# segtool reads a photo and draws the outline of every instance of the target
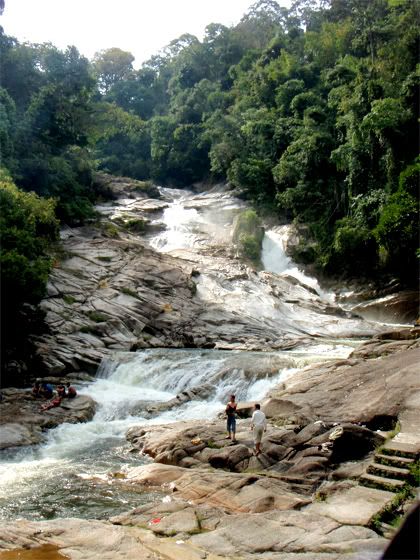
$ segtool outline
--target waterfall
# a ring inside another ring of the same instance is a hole
[[[284,226],[281,232],[270,230],[266,231],[263,240],[261,260],[265,271],[280,274],[286,274],[295,278],[304,285],[314,289],[323,300],[334,303],[335,299],[335,295],[331,292],[327,292],[321,288],[316,278],[309,276],[298,267],[286,253],[285,249],[289,226]]]
[[[162,252],[184,249],[186,257],[199,268],[196,296],[209,309],[221,309],[240,319],[238,326],[250,324],[264,334],[269,328],[275,336],[303,337],[302,345],[291,352],[252,352],[164,348],[143,350],[135,353],[117,352],[102,362],[94,382],[77,385],[78,393],[90,395],[99,405],[92,421],[84,424],[63,424],[49,431],[43,444],[30,448],[6,451],[1,454],[0,471],[0,519],[21,517],[43,519],[61,516],[99,518],[118,514],[149,500],[150,494],[139,495],[112,478],[113,471],[124,471],[128,466],[146,464],[150,459],[137,453],[131,453],[125,438],[126,430],[135,425],[149,426],[181,420],[214,419],[222,412],[229,395],[235,393],[238,401],[262,400],[269,390],[309,362],[347,357],[357,342],[344,339],[358,333],[365,334],[360,322],[336,316],[328,310],[329,295],[322,292],[316,280],[302,273],[284,252],[282,235],[275,231],[267,231],[264,241],[262,260],[265,271],[255,271],[232,256],[231,234],[234,218],[245,204],[217,188],[210,192],[198,194],[161,188],[164,198],[171,201],[161,217],[166,226],[166,230],[148,237],[149,245]],[[172,407],[164,405],[178,394],[196,389],[192,399]]]
[[[100,376],[92,383],[77,386],[79,393],[89,395],[97,401],[98,409],[92,421],[80,424],[63,424],[48,433],[45,443],[35,447],[3,452],[0,467],[0,519],[22,516],[33,519],[42,519],[59,516],[71,516],[100,518],[126,510],[150,499],[150,495],[138,496],[122,485],[116,487],[110,473],[123,470],[131,465],[139,465],[150,461],[147,457],[130,453],[124,435],[130,426],[164,424],[181,420],[212,419],[222,412],[231,392],[235,393],[239,401],[261,400],[272,387],[285,379],[314,358],[306,352],[272,353],[218,351],[214,350],[194,350],[152,349],[133,353],[117,352],[109,359],[104,359],[98,372]],[[210,388],[205,395],[150,418],[145,414],[148,406],[170,400],[179,392],[204,385]],[[324,359],[328,356],[346,356],[351,349],[337,342],[319,348],[317,359]]]
[[[261,258],[264,270],[278,274],[280,274],[292,267],[291,259],[286,254],[284,247],[284,234],[282,235],[272,230],[266,231],[263,239],[262,252],[262,256]]]

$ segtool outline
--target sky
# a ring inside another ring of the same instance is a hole
[[[50,42],[62,50],[69,45],[75,45],[82,54],[90,58],[98,51],[108,48],[117,47],[130,52],[135,56],[134,66],[137,67],[171,41],[184,33],[190,33],[202,39],[206,25],[210,23],[221,23],[227,26],[237,24],[254,0],[5,0],[5,10],[0,22],[7,34],[15,37],[22,42],[27,41],[37,43]],[[291,0],[278,0],[279,5],[288,6]]]

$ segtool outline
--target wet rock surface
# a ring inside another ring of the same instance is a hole
[[[93,399],[85,395],[78,395],[73,399],[63,399],[60,406],[42,412],[40,406],[50,401],[43,399],[35,399],[28,391],[17,389],[6,389],[2,392],[3,398],[0,404],[0,449],[36,444],[41,442],[47,429],[55,427],[63,423],[87,422],[93,418],[96,408],[96,404]]]
[[[237,258],[231,244],[231,224],[236,211],[235,204],[242,204],[223,190],[192,196],[184,202],[184,208],[198,208],[197,223],[190,224],[191,247],[159,253],[149,243],[160,245],[148,231],[148,227],[166,228],[161,222],[162,212],[171,202],[150,187],[144,188],[129,180],[106,177],[106,186],[114,192],[115,200],[97,207],[103,216],[100,225],[62,230],[62,251],[50,276],[46,297],[41,304],[50,333],[36,338],[37,355],[43,365],[42,375],[59,375],[75,371],[95,372],[101,360],[115,350],[132,351],[143,348],[172,347],[260,350],[282,349],[310,343],[312,336],[335,338],[340,337],[368,336],[377,331],[378,327],[333,304],[304,281],[288,274],[279,275],[254,269]],[[165,244],[174,233],[168,229]],[[211,220],[206,226],[204,218]]]
[[[150,457],[153,462],[96,478],[95,485],[124,485],[137,494],[154,488],[154,500],[126,513],[102,521],[66,519],[38,522],[18,520],[0,526],[0,551],[19,551],[48,546],[71,559],[145,558],[185,560],[231,558],[250,560],[349,560],[379,557],[387,541],[370,528],[373,515],[391,503],[394,493],[360,486],[358,480],[374,452],[399,420],[401,431],[388,446],[420,451],[419,407],[420,403],[418,329],[394,329],[362,345],[347,359],[309,366],[282,382],[261,402],[269,420],[260,455],[255,457],[249,417],[252,403],[240,403],[241,417],[237,423],[236,443],[226,440],[225,418],[132,427],[127,434],[133,456]],[[102,358],[112,356],[115,351],[163,347],[189,347],[261,350],[302,347],[316,337],[367,336],[378,329],[322,298],[315,288],[292,276],[260,272],[235,259],[234,252],[218,236],[209,248],[204,231],[197,250],[185,249],[164,254],[156,252],[137,234],[151,228],[161,229],[161,213],[170,202],[121,179],[116,186],[116,200],[99,208],[107,217],[100,226],[62,230],[64,254],[52,273],[43,306],[51,333],[35,340],[46,374],[57,376],[94,374]],[[94,415],[94,401],[81,395],[70,404],[40,414],[39,405],[27,392],[7,390],[0,405],[4,448],[41,442],[44,430],[60,423],[86,421]],[[150,417],[182,407],[189,402],[209,399],[215,390],[213,382],[186,389],[167,402],[157,405],[142,399],[133,405]],[[192,198],[186,208],[204,212],[213,194]],[[255,364],[238,364],[244,385]],[[263,380],[270,372],[265,362],[257,372]],[[229,377],[233,372],[226,370],[219,375]]]
[[[407,290],[402,292],[393,293],[388,295],[360,303],[353,307],[353,312],[365,318],[392,323],[409,323],[413,324],[419,317],[419,292]]]
[[[348,359],[309,366],[286,381],[277,390],[271,391],[267,406],[271,407],[271,417],[292,421],[294,413],[313,420],[321,419],[327,422],[360,422],[374,429],[384,429],[383,424],[396,419],[408,406],[409,399],[420,394],[420,379],[418,373],[418,364],[420,360],[420,339],[411,337],[420,335],[420,330],[400,329],[398,337],[409,337],[400,344],[396,344],[393,340],[374,339],[358,348]],[[277,412],[275,408],[275,398],[280,400]],[[284,402],[287,406],[285,410],[281,410]]]

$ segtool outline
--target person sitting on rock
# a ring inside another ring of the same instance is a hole
[[[67,391],[67,395],[66,393],[67,398],[74,398],[77,396],[77,392],[75,388],[68,382],[66,383]]]
[[[46,382],[42,383],[39,392],[41,397],[49,399],[52,398],[53,394],[53,388],[51,384],[49,383],[44,383]]]
[[[230,395],[230,401],[228,402],[225,410],[227,415],[227,427],[228,435],[225,439],[232,439],[232,442],[236,443],[236,437],[235,439],[236,429],[236,414],[237,404],[235,401],[235,395]]]
[[[41,389],[39,380],[36,380],[32,388],[31,392],[33,397],[36,398],[41,398],[42,396],[40,392]]]
[[[64,398],[67,396],[66,393],[66,389],[63,384],[59,384],[56,389],[57,395],[62,398]]]
[[[260,404],[256,403],[254,406],[254,412],[252,416],[251,424],[251,428],[254,432],[255,452],[256,457],[262,452],[261,447],[261,442],[263,433],[267,428],[267,423],[265,414],[260,410]]]
[[[49,402],[42,405],[40,410],[43,411],[49,410],[49,409],[60,406],[62,399],[59,395]]]

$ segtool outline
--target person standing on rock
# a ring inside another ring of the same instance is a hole
[[[230,401],[228,402],[225,410],[227,415],[227,427],[228,435],[226,439],[232,439],[232,443],[236,443],[236,437],[235,439],[236,429],[236,414],[237,404],[235,400],[235,395],[230,395]]]
[[[262,452],[261,447],[261,442],[263,433],[267,428],[267,423],[265,414],[260,410],[260,404],[256,403],[254,406],[254,412],[252,416],[251,425],[251,429],[253,429],[254,436],[255,450],[255,455],[257,456]]]

